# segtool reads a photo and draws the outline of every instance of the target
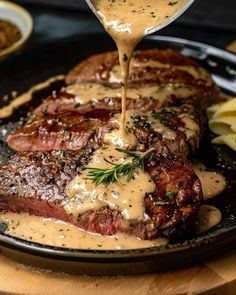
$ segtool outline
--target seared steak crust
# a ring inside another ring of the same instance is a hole
[[[63,113],[56,115],[48,115],[37,117],[25,125],[8,136],[8,143],[10,147],[17,151],[33,151],[40,150],[44,151],[57,150],[75,150],[87,147],[92,147],[97,148],[103,144],[105,134],[120,127],[114,120],[114,114],[106,110],[99,109],[85,113]],[[202,130],[202,126],[201,117],[197,111],[189,105],[183,105],[178,108],[163,108],[158,111],[149,112],[162,127],[158,130],[154,129],[154,124],[149,123],[148,119],[144,112],[141,116],[138,115],[131,118],[132,126],[128,129],[137,137],[139,144],[138,150],[145,150],[154,147],[158,153],[172,153],[185,158],[190,154],[194,153],[199,146]],[[193,127],[185,125],[184,120],[186,117],[197,126],[197,130],[188,130]],[[172,132],[175,137],[169,137],[165,134]]]
[[[156,189],[153,193],[145,195],[146,221],[142,222],[128,222],[124,220],[118,208],[115,211],[105,207],[97,211],[89,211],[81,215],[77,219],[73,216],[67,214],[63,207],[63,203],[67,199],[65,191],[66,186],[79,172],[82,168],[89,161],[92,151],[88,149],[84,152],[68,152],[65,154],[61,152],[38,152],[20,153],[13,156],[9,162],[0,169],[0,210],[9,211],[18,213],[23,212],[40,216],[57,218],[64,221],[68,221],[80,227],[93,232],[110,235],[120,231],[134,234],[143,239],[150,239],[161,236],[166,236],[171,238],[181,234],[183,229],[191,227],[194,223],[195,218],[201,202],[202,194],[200,182],[189,164],[173,156],[161,156],[154,153],[147,160],[145,164],[146,170],[152,177],[156,184]]]
[[[95,109],[103,109],[108,110],[112,112],[121,112],[121,97],[111,97],[107,96],[102,99],[95,99],[91,97],[90,101],[83,104],[76,103],[76,95],[68,93],[64,90],[57,93],[56,95],[50,96],[43,101],[41,105],[39,105],[34,111],[35,116],[41,116],[47,114],[58,114],[68,112],[77,112],[81,113],[88,112]],[[201,106],[201,107],[205,108],[205,105],[210,103],[207,99],[212,95],[202,91],[200,87],[191,86],[195,94],[191,96],[185,95],[180,96],[174,91],[166,94],[166,100],[161,100],[155,99],[151,96],[147,97],[142,97],[138,99],[127,97],[126,106],[128,110],[141,110],[145,111],[152,110],[157,110],[163,107],[176,106],[180,106],[183,104],[190,104],[197,107]],[[184,90],[188,87],[184,85],[180,87]]]
[[[33,120],[31,120],[23,127],[17,130],[8,136],[8,143],[11,148],[18,151],[31,151],[40,150],[44,151],[57,150],[77,150],[86,147],[99,147],[103,142],[104,133],[105,134],[111,129],[117,127],[109,121],[111,117],[109,112],[101,110],[96,110],[82,114],[73,112],[74,113],[62,113],[58,115],[46,115],[42,117],[37,117]]]
[[[69,181],[77,175],[83,166],[87,164],[92,150],[88,149],[83,153],[80,151],[66,152],[62,151],[42,152],[17,153],[11,158],[7,164],[1,167],[0,172],[0,210],[9,211],[16,213],[23,212],[44,217],[52,217],[67,221],[74,223],[75,222],[73,217],[68,215],[60,205],[65,198],[65,189]]]
[[[148,160],[146,166],[147,171],[152,177],[156,184],[156,191],[145,196],[145,203],[146,213],[148,217],[146,221],[140,222],[134,222],[128,223],[123,221],[120,212],[107,208],[103,208],[97,211],[90,211],[85,213],[79,217],[78,222],[79,226],[89,231],[106,234],[115,234],[117,230],[133,234],[142,239],[153,239],[162,236],[170,238],[178,237],[188,229],[193,228],[200,205],[202,201],[202,194],[201,185],[199,180],[188,163],[182,161],[173,156],[166,157],[154,154]]]
[[[10,147],[18,151],[0,170],[0,210],[18,213],[22,212],[44,217],[50,217],[69,222],[89,231],[102,234],[112,235],[119,231],[135,235],[142,239],[153,239],[161,236],[172,238],[181,235],[193,226],[202,200],[202,192],[200,182],[186,158],[198,149],[203,129],[203,122],[202,115],[197,106],[202,110],[211,103],[217,94],[218,90],[211,78],[196,62],[171,50],[164,51],[153,49],[135,52],[128,87],[135,88],[152,85],[184,87],[178,92],[172,87],[164,99],[149,97],[132,98],[128,97],[127,104],[128,113],[133,115],[127,121],[127,128],[136,136],[139,143],[137,150],[145,151],[153,146],[154,150],[145,160],[145,169],[155,183],[157,189],[153,192],[144,195],[145,217],[142,221],[138,220],[125,220],[118,207],[112,209],[107,206],[95,211],[88,211],[76,217],[66,211],[64,206],[70,201],[67,196],[66,189],[69,182],[75,178],[88,163],[94,150],[103,145],[105,134],[119,127],[116,115],[121,111],[120,97],[105,97],[100,100],[94,99],[84,104],[78,105],[75,94],[70,94],[66,89],[48,98],[35,110],[33,115],[25,125],[8,136],[8,143]],[[91,57],[79,64],[69,73],[66,80],[68,84],[75,83],[92,82],[109,85],[112,89],[119,87],[119,80],[114,75],[118,62],[117,52],[110,52]],[[192,88],[190,92],[184,92],[188,87]],[[131,110],[139,110],[137,114]]]
[[[200,67],[198,63],[187,57],[173,50],[166,50],[150,49],[148,50],[136,51],[134,54],[134,59],[138,63],[131,65],[128,87],[131,87],[144,84],[152,84],[165,85],[171,83],[189,85],[196,87],[202,106],[205,107],[212,103],[219,91],[209,74],[204,69]],[[109,84],[115,87],[119,87],[119,79],[114,79],[113,74],[114,67],[119,66],[118,56],[117,52],[109,52],[89,57],[87,60],[83,61],[70,71],[66,78],[68,84],[88,82],[93,82]]]
[[[85,60],[80,63],[74,68],[69,72],[66,78],[66,82],[69,84],[85,82],[112,83],[110,80],[111,74],[113,67],[119,65],[118,52],[114,51],[115,52],[110,52],[94,55]],[[185,57],[177,52],[172,50],[168,50],[148,49],[150,50],[135,51],[133,57],[135,59],[139,62],[145,63],[149,61],[156,61],[162,64],[170,66],[192,66],[199,69],[199,66],[196,62],[189,58]],[[143,74],[146,69],[140,69],[141,71],[139,73],[139,68],[135,66],[135,73],[133,68],[131,67],[130,83],[137,82],[137,80],[140,82],[147,82],[147,80],[152,81],[156,79],[152,78],[146,79]],[[170,67],[166,67],[164,72],[169,73],[170,71]],[[153,70],[149,65],[148,70]],[[168,74],[167,79],[172,75]],[[168,82],[165,78],[163,82]],[[182,76],[178,79],[182,80]],[[175,81],[176,82],[180,82],[179,80]]]
[[[82,113],[90,111],[96,109],[103,109],[108,110],[112,112],[121,112],[121,99],[118,97],[103,97],[105,98],[100,100],[92,99],[88,103],[80,104],[76,103],[76,96],[65,91],[61,91],[55,96],[51,96],[44,100],[42,104],[34,111],[34,115],[41,116],[45,114],[45,112],[49,114],[57,114],[67,112],[69,111]],[[171,98],[162,103],[157,100],[155,100],[151,97],[147,97],[138,99],[134,99],[127,97],[127,106],[126,104],[128,110],[134,110],[136,109],[145,111],[148,110],[158,109],[163,106],[175,105],[179,105],[177,98],[175,99],[174,94]],[[191,100],[194,104],[196,97]]]

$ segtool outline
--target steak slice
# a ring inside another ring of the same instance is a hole
[[[120,231],[133,234],[143,239],[152,239],[160,236],[173,237],[184,234],[195,223],[196,217],[202,198],[202,194],[200,182],[191,167],[189,163],[177,158],[174,156],[162,156],[152,153],[145,162],[145,169],[152,177],[156,185],[156,191],[145,195],[146,220],[142,222],[138,221],[130,223],[124,219],[121,213],[117,210],[104,207],[97,211],[88,211],[76,218],[65,211],[63,205],[67,199],[66,192],[66,186],[79,172],[88,162],[92,152],[91,148],[85,151],[67,152],[58,151],[48,152],[27,152],[15,154],[6,165],[2,166],[0,170],[0,210],[8,212],[25,213],[48,218],[55,218],[72,223],[86,230],[98,233],[110,235]]]
[[[202,95],[201,100],[201,104],[205,107],[212,103],[219,91],[209,74],[196,61],[184,56],[177,52],[172,50],[168,50],[148,49],[150,50],[135,51],[131,65],[128,87],[151,84],[153,83],[159,85],[173,84],[187,85],[197,87]],[[120,72],[118,56],[118,52],[108,52],[92,56],[80,63],[67,74],[66,81],[68,84],[88,82],[93,82],[109,84],[114,87],[118,87],[121,81],[119,74]]]
[[[83,112],[87,112],[96,109],[105,109],[116,112],[121,112],[121,97],[120,99],[121,92],[119,88],[112,88],[106,85],[91,83],[83,83],[81,84],[74,84],[62,89],[61,91],[56,94],[54,93],[43,101],[39,107],[34,110],[34,114],[38,116],[44,115],[45,113],[52,114],[56,114],[70,111]],[[162,107],[173,106],[179,106],[183,104],[200,105],[203,98],[203,102],[208,94],[204,93],[202,88],[195,85],[176,84],[172,83],[173,84],[159,85],[147,85],[134,88],[129,88],[127,92],[127,99],[126,106],[128,110],[141,110],[145,111],[150,110],[156,110]]]
[[[95,109],[102,109],[107,110],[113,112],[121,112],[121,98],[117,96],[118,97],[110,97],[106,96],[101,99],[97,99],[91,96],[91,101],[84,103],[77,102],[77,96],[73,94],[69,93],[65,90],[60,92],[55,96],[50,96],[43,101],[41,105],[34,110],[34,114],[37,116],[41,116],[46,113],[51,114],[58,114],[66,112],[76,112],[83,113],[88,112]],[[135,99],[127,97],[127,109],[130,110],[135,109],[144,110],[150,110],[157,109],[165,105],[174,105],[173,100],[167,98],[165,103],[154,99],[153,97],[144,97],[139,99]]]
[[[8,145],[13,149],[17,151],[31,151],[40,150],[44,151],[57,150],[77,150],[86,147],[99,147],[103,142],[104,134],[108,132],[113,127],[114,129],[116,125],[112,124],[110,120],[111,117],[108,111],[97,110],[82,114],[73,112],[74,113],[65,113],[54,116],[55,115],[46,115],[42,117],[31,120],[24,126],[18,129],[7,137]]]
[[[76,112],[54,115],[45,115],[41,117],[37,117],[27,123],[26,125],[12,133],[8,137],[8,143],[11,148],[17,151],[31,151],[40,150],[44,151],[57,150],[75,150],[87,147],[92,147],[97,148],[103,144],[105,135],[111,131],[119,128],[119,120],[120,113],[114,114],[106,110],[99,109],[85,113],[74,113]],[[127,113],[127,128],[136,136],[139,143],[138,150],[146,150],[153,147],[160,153],[171,153],[185,158],[191,153],[195,152],[199,145],[202,132],[202,126],[201,117],[197,111],[191,105],[183,105],[178,108],[163,108],[158,111],[144,112],[131,111]]]

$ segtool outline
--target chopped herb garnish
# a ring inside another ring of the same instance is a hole
[[[172,192],[167,192],[166,195],[169,199],[173,199],[174,197],[174,193]]]
[[[151,113],[152,118],[156,120],[160,120],[161,124],[162,124],[167,127],[174,131],[178,130],[176,125],[175,122],[173,122],[174,117],[178,115],[178,112],[174,109],[163,109],[159,112],[153,111]]]
[[[44,107],[46,108],[42,109],[42,113],[43,115],[47,115],[48,113],[48,107]]]
[[[63,158],[67,156],[67,153],[63,150],[59,150],[59,155],[62,159]]]
[[[160,179],[160,174],[158,173],[156,174],[151,177],[153,181],[154,180],[155,181]]]
[[[78,108],[82,105],[81,104],[79,101],[78,103],[76,103],[74,107],[77,108]]]
[[[168,202],[162,201],[158,201],[154,203],[154,205],[159,206],[164,206],[170,204]]]

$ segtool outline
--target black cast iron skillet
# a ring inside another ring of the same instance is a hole
[[[1,252],[11,258],[23,263],[66,272],[75,272],[83,274],[101,275],[128,274],[162,271],[185,266],[218,255],[223,252],[232,249],[236,240],[236,154],[227,148],[214,146],[209,143],[213,135],[208,132],[204,138],[198,157],[208,168],[218,170],[224,174],[228,182],[228,187],[222,194],[206,203],[216,206],[222,211],[223,218],[220,224],[209,231],[200,235],[185,236],[182,240],[174,241],[166,246],[132,250],[117,250],[113,251],[95,250],[85,250],[53,247],[25,241],[4,234],[4,225],[0,226],[0,246]],[[91,34],[58,41],[39,47],[16,53],[12,56],[0,61],[0,98],[14,90],[20,93],[27,91],[29,87],[54,75],[67,73],[69,69],[82,60],[93,54],[115,49],[115,45],[109,37],[104,34]],[[139,48],[151,48],[155,47],[163,49],[171,48],[195,59],[212,74],[218,85],[228,94],[236,95],[236,56],[225,51],[206,45],[186,40],[168,37],[149,36],[143,40]],[[1,121],[0,132],[0,162],[5,162],[11,153],[5,142],[6,132],[15,128],[20,117],[25,116],[29,109],[39,104],[41,100],[54,89],[59,89],[64,83],[56,83],[51,87],[39,92],[34,97],[33,101],[17,110],[11,118]]]

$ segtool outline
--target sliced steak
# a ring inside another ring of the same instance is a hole
[[[55,96],[50,96],[46,99],[43,102],[34,112],[35,115],[40,116],[45,115],[45,113],[52,114],[58,114],[70,111],[71,112],[77,112],[81,113],[88,112],[95,109],[103,109],[114,112],[121,112],[121,101],[120,97],[105,97],[102,99],[98,99],[91,97],[90,101],[83,104],[77,101],[76,95],[61,91]],[[154,99],[153,97],[146,97],[138,99],[134,99],[127,97],[127,109],[149,110],[158,109],[162,106],[167,105],[174,105],[173,100],[167,99],[165,103]]]
[[[129,81],[129,87],[136,86],[145,85],[153,83],[159,85],[173,84],[189,85],[197,87],[202,95],[201,100],[201,104],[205,107],[213,102],[212,101],[219,92],[217,87],[208,73],[198,63],[191,59],[182,55],[176,51],[170,50],[166,50],[148,49],[150,50],[135,51],[131,65]],[[93,82],[109,84],[114,87],[118,87],[120,82],[119,69],[118,52],[108,52],[89,57],[88,59],[83,61],[70,71],[66,78],[68,84],[88,82]]]
[[[31,151],[40,150],[44,151],[55,150],[75,150],[87,147],[92,147],[97,148],[103,144],[105,134],[119,127],[120,117],[120,113],[115,114],[105,110],[95,110],[83,114],[75,112],[55,115],[45,115],[41,117],[37,117],[33,120],[29,122],[23,127],[17,130],[8,136],[8,143],[11,148],[17,151]],[[158,111],[141,112],[131,111],[127,113],[127,128],[136,136],[139,143],[138,150],[146,150],[152,147],[156,149],[158,153],[172,153],[185,158],[191,153],[195,152],[198,147],[202,132],[202,125],[199,113],[195,111],[195,109],[189,105],[183,105],[178,108],[163,108]]]
[[[117,112],[121,111],[121,90],[118,88],[112,88],[106,85],[91,83],[84,83],[80,84],[76,84],[68,86],[56,94],[55,93],[47,98],[43,102],[34,112],[38,117],[46,113],[55,114],[71,111],[82,112],[86,112],[95,109],[105,109]],[[173,106],[179,106],[183,104],[188,104],[202,106],[201,102],[206,100],[208,93],[205,93],[202,88],[195,85],[176,84],[172,83],[173,84],[159,85],[147,85],[134,88],[129,88],[127,94],[127,101],[126,105],[128,110],[157,110],[162,107]]]
[[[130,223],[125,220],[119,211],[105,207],[97,211],[87,211],[77,218],[67,214],[62,205],[67,199],[65,187],[79,172],[82,168],[89,160],[92,151],[88,149],[84,152],[32,152],[15,154],[7,164],[0,168],[0,210],[18,213],[22,212],[44,217],[50,217],[55,218],[72,223],[86,230],[98,233],[111,235],[118,231],[122,231],[133,234],[143,239],[152,239],[161,236],[173,237],[184,234],[195,223],[196,217],[202,198],[202,194],[200,182],[189,164],[173,156],[162,156],[152,153],[144,164],[147,171],[152,177],[156,185],[156,191],[145,195],[146,220],[141,222],[139,221]]]
[[[17,151],[31,151],[40,150],[44,151],[57,150],[77,150],[86,147],[99,147],[103,142],[104,134],[113,128],[114,129],[117,125],[112,124],[110,120],[111,117],[109,112],[101,110],[96,110],[83,114],[72,112],[74,113],[65,113],[54,116],[55,115],[46,115],[29,122],[23,127],[17,130],[8,136],[8,145],[13,149]]]

